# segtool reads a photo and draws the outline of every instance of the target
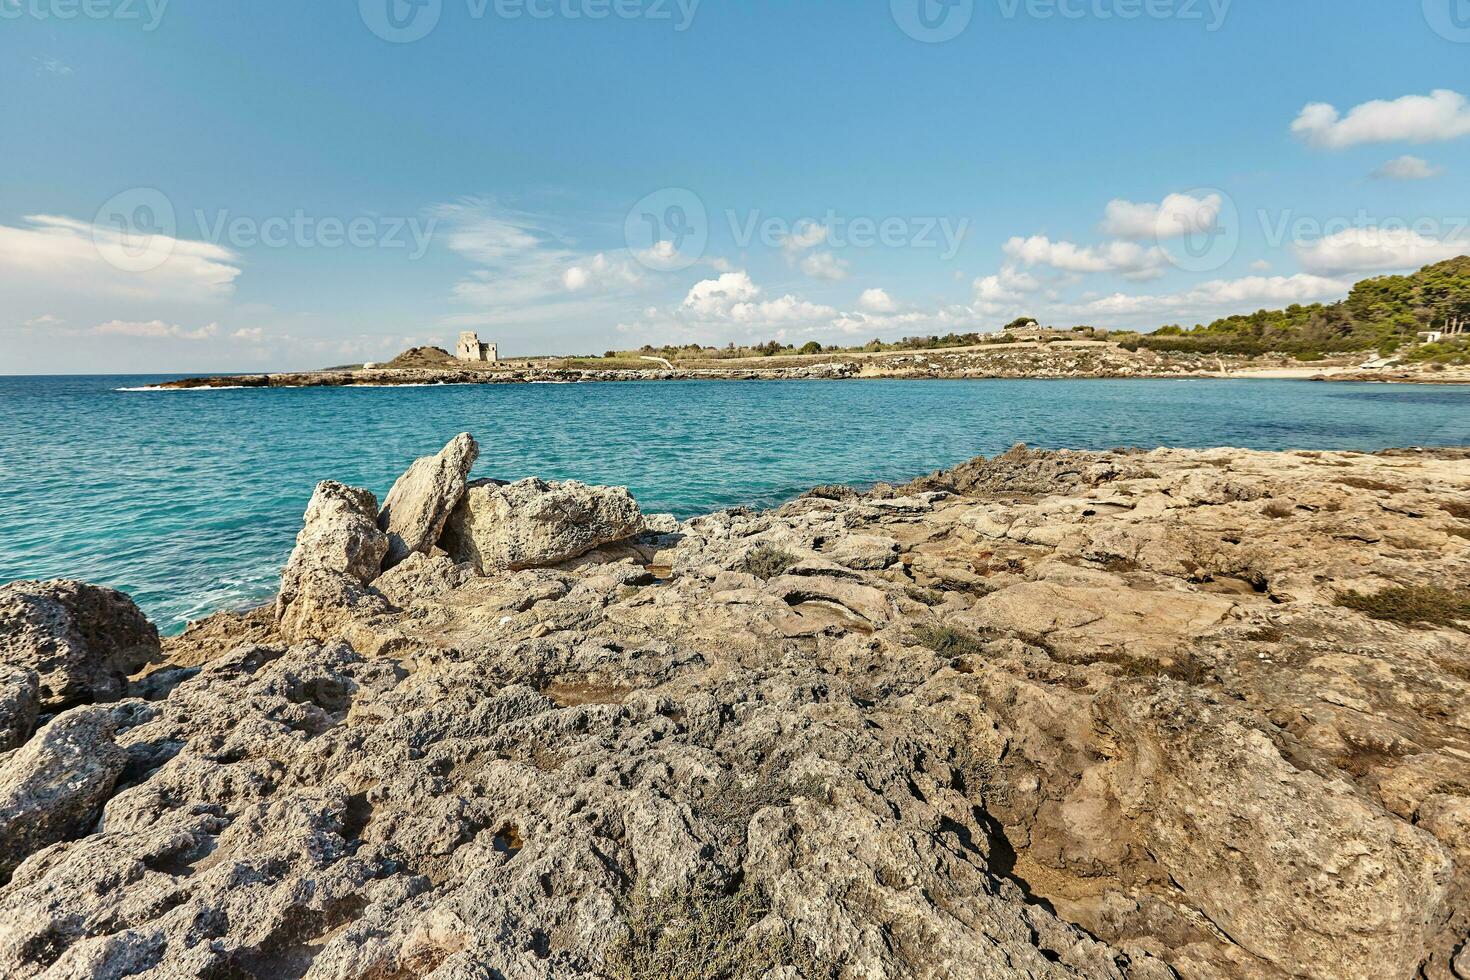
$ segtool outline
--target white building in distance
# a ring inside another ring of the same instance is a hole
[[[469,331],[460,333],[455,353],[457,359],[465,361],[494,363],[498,362],[498,346],[494,343],[481,343],[476,332]]]

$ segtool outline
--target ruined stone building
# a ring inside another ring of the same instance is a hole
[[[460,333],[457,345],[455,355],[458,360],[494,363],[498,362],[498,346],[494,343],[481,343],[476,332],[469,331]]]

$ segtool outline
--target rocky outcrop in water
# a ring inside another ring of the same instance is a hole
[[[893,489],[821,492],[767,513],[725,511],[597,549],[564,566],[480,574],[444,555],[416,555],[347,598],[311,641],[293,641],[260,616],[216,617],[168,643],[169,666],[135,682],[134,699],[66,712],[0,763],[6,784],[56,747],[51,731],[74,715],[98,737],[68,742],[85,782],[0,892],[0,974],[19,977],[630,978],[1363,978],[1466,980],[1470,958],[1470,462],[1457,453],[1015,452]]]

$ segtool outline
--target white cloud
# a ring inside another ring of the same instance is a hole
[[[782,247],[789,252],[799,252],[814,248],[824,243],[828,238],[830,232],[828,228],[816,222],[806,220],[798,223],[791,233],[786,236],[782,243]]]
[[[804,257],[801,262],[800,267],[805,274],[813,278],[840,281],[846,279],[848,274],[848,264],[846,260],[839,259],[829,252],[814,252]]]
[[[60,216],[27,215],[22,226],[0,225],[0,286],[13,275],[17,284],[50,286],[72,292],[149,300],[212,301],[230,296],[240,272],[237,255],[222,246],[161,235],[150,236],[145,242],[153,267],[142,271],[128,271],[110,263],[105,256],[135,254],[139,243],[128,239],[121,231]]]
[[[1151,314],[1178,315],[1243,313],[1264,307],[1272,307],[1316,301],[1346,295],[1352,283],[1312,275],[1298,274],[1290,277],[1247,277],[1239,279],[1210,281],[1178,293],[1158,295],[1129,295],[1118,293],[1082,304],[1072,309],[1085,316]]]
[[[25,322],[25,327],[32,329],[38,329],[59,328],[65,324],[65,320],[52,314],[43,314]]]
[[[715,279],[701,281],[691,288],[683,303],[683,308],[699,316],[712,317],[726,315],[734,304],[755,299],[760,291],[745,271],[725,273]]]
[[[1250,265],[1250,269],[1255,272],[1269,272],[1272,268],[1272,264],[1268,261],[1263,259],[1254,261]]]
[[[619,303],[643,285],[642,269],[627,250],[615,253],[578,251],[536,215],[503,208],[487,201],[473,200],[436,207],[430,213],[448,229],[446,241],[450,249],[479,266],[454,286],[454,296],[482,311],[477,316],[457,319],[454,325],[485,325],[509,321],[541,321],[571,316],[614,315]],[[649,267],[679,267],[680,260],[670,243],[660,242],[641,257]]]
[[[158,320],[144,322],[114,320],[100,324],[92,330],[97,335],[152,339],[175,339],[193,341],[209,340],[219,334],[218,324],[214,323],[192,330]]]
[[[1005,265],[998,274],[975,280],[973,286],[976,301],[986,303],[1003,303],[1019,301],[1024,295],[1036,292],[1042,286],[1034,276],[1016,269],[1013,265]]]
[[[1427,96],[1410,95],[1392,101],[1376,100],[1356,106],[1344,117],[1335,106],[1325,103],[1309,103],[1292,124],[1292,132],[1311,145],[1327,149],[1341,149],[1359,144],[1390,142],[1428,143],[1456,139],[1470,134],[1470,105],[1465,96],[1451,90],[1440,89]]]
[[[233,339],[245,342],[261,342],[264,338],[264,332],[262,328],[258,327],[252,327],[250,328],[241,328],[234,331],[230,336]]]
[[[865,311],[873,313],[893,313],[896,309],[896,304],[890,295],[883,288],[870,288],[863,291],[859,299],[859,306]]]
[[[1186,194],[1170,194],[1160,203],[1137,203],[1121,199],[1112,200],[1107,206],[1102,227],[1104,233],[1120,238],[1150,241],[1163,241],[1211,231],[1217,226],[1224,201],[1219,193],[1199,198]]]
[[[1373,178],[1403,181],[1413,181],[1429,179],[1442,175],[1445,169],[1430,164],[1422,158],[1410,155],[1405,155],[1389,161],[1372,174]]]
[[[1067,241],[1053,241],[1045,236],[1039,235],[1028,238],[1014,237],[1005,244],[1004,251],[1009,258],[1028,266],[1043,265],[1069,272],[1084,273],[1114,272],[1135,280],[1153,279],[1163,275],[1169,266],[1169,258],[1163,250],[1155,246],[1146,247],[1134,242],[1118,241],[1083,247]]]
[[[1352,228],[1314,241],[1297,243],[1296,252],[1303,267],[1313,272],[1327,274],[1379,272],[1414,269],[1470,252],[1470,239],[1462,237],[1441,240],[1430,238],[1409,229]]]

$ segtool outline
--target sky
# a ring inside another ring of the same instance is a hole
[[[1344,296],[1357,279],[1413,269],[1470,249],[1470,0],[336,0],[0,0],[0,374],[278,371],[387,359],[410,345],[452,346],[460,330],[475,330],[507,355],[602,352],[653,343],[852,342],[995,329],[1022,314],[1052,325],[1144,329]]]

